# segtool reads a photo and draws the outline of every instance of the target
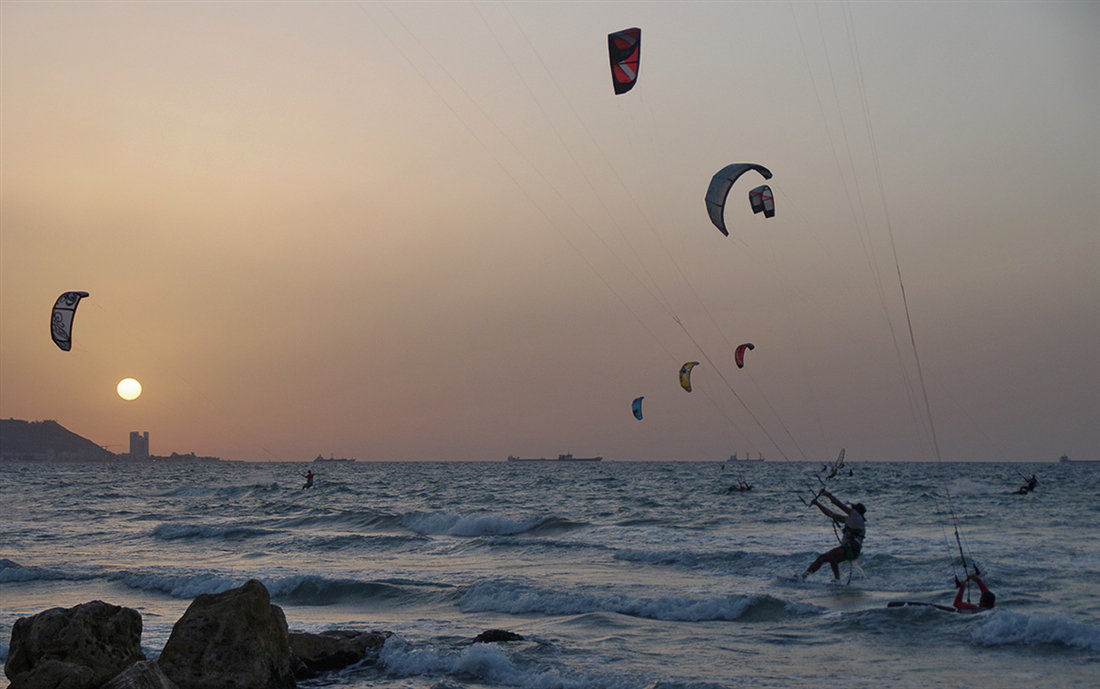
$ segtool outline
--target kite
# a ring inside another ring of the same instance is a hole
[[[751,163],[736,163],[724,167],[713,176],[706,194],[706,204],[708,213],[714,225],[726,236],[728,235],[724,220],[724,206],[730,189],[741,175],[750,170],[754,170],[760,174],[766,179],[770,179],[773,175],[768,169],[760,165]]]
[[[620,95],[632,89],[637,81],[640,58],[640,28],[634,27],[608,34],[609,55],[615,95]]]
[[[755,214],[763,212],[766,218],[774,217],[775,213],[774,197],[771,188],[767,185],[762,185],[753,189],[749,193],[749,198],[752,209]]]
[[[51,320],[51,336],[56,345],[63,351],[70,351],[72,342],[72,327],[76,309],[81,298],[89,296],[89,293],[81,291],[69,291],[60,295],[53,306]]]
[[[700,363],[696,361],[690,361],[692,362],[687,362],[680,368],[679,377],[680,384],[687,392],[691,392],[692,388],[690,378],[691,370]]]
[[[632,409],[634,417],[639,420],[642,420],[643,417],[642,412],[642,401],[645,396],[641,396],[634,399],[632,403]]]
[[[744,367],[744,355],[746,350],[750,351],[754,349],[754,345],[751,343],[746,343],[738,346],[735,351],[735,363],[739,369]]]

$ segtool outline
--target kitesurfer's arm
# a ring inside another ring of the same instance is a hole
[[[958,587],[956,596],[953,602],[953,607],[957,610],[961,611],[968,610],[978,610],[979,606],[975,604],[962,600],[966,585],[965,581],[959,581],[956,577],[956,582]]]
[[[843,515],[834,512],[823,505],[819,502],[817,497],[809,504],[816,506],[827,516],[837,522],[843,522],[845,518]]]
[[[829,498],[832,503],[843,511],[845,515],[849,514],[851,512],[852,508],[840,501],[833,494],[822,488],[821,494]],[[838,521],[843,521],[843,517],[841,517]]]
[[[968,578],[976,583],[983,594],[989,593],[989,590],[981,579],[977,575],[973,574],[968,574]]]

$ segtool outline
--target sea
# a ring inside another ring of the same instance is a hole
[[[851,462],[830,478],[825,462],[502,462],[0,464],[0,656],[7,659],[12,626],[20,617],[98,599],[141,612],[145,656],[155,659],[192,598],[261,580],[293,630],[355,629],[392,632],[376,659],[298,685],[350,689],[706,689],[759,688],[1100,687],[1100,463],[923,463]],[[857,565],[843,564],[836,583],[826,565],[804,583],[797,577],[818,554],[838,544],[831,520],[807,503],[823,485],[845,502],[866,505],[867,536]],[[887,607],[890,600],[950,604],[964,557],[998,596],[995,610],[963,615],[926,606]],[[508,643],[472,643],[473,636],[500,628],[524,637]],[[1034,472],[1039,484],[1028,494],[1014,492]],[[305,490],[300,473],[313,468],[315,486]],[[751,491],[728,491],[741,480],[752,485]]]

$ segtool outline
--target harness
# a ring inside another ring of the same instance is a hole
[[[854,561],[859,557],[862,546],[862,542],[865,536],[865,529],[859,529],[853,528],[845,524],[842,531],[842,536],[840,544],[844,551],[845,561]]]

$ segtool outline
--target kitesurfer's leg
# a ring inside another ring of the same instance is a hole
[[[801,579],[805,579],[818,570],[822,564],[829,563],[834,575],[834,579],[839,579],[839,570],[838,563],[844,559],[844,549],[839,546],[820,555],[807,569],[802,575]]]

